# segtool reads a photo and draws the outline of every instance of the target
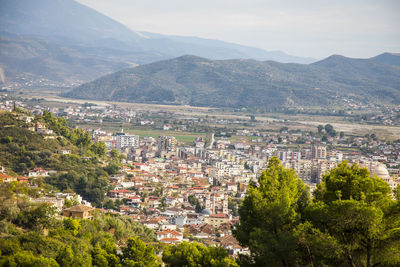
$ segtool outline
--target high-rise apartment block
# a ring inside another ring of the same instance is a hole
[[[177,145],[177,141],[175,137],[169,136],[159,136],[158,139],[158,148],[159,152],[163,151],[170,152],[174,152],[176,149]]]
[[[327,155],[327,153],[326,146],[317,146],[317,145],[312,147],[312,158],[315,159],[326,159]]]

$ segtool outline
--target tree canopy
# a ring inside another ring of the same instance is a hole
[[[249,256],[242,255],[239,261],[242,266],[351,266],[398,266],[400,262],[400,205],[399,200],[395,200],[387,183],[378,177],[371,176],[367,169],[361,168],[356,164],[349,165],[345,162],[340,163],[337,168],[333,169],[323,177],[323,181],[314,192],[314,198],[309,198],[305,187],[292,170],[283,168],[278,159],[272,157],[267,168],[258,179],[258,183],[250,186],[247,195],[239,209],[240,223],[233,232],[241,245],[248,246],[251,252]]]
[[[8,183],[0,183],[0,236],[0,266],[122,266],[159,266],[159,260],[149,242],[155,242],[156,238],[153,231],[143,226],[129,217],[111,214],[96,214],[94,221],[66,218],[58,218],[54,215],[55,209],[47,203],[31,203],[26,194],[30,193],[27,186],[18,182]],[[122,253],[118,253],[116,243],[122,243]],[[138,265],[139,261],[143,265]],[[151,265],[152,261],[156,264]]]
[[[258,179],[258,185],[254,184],[250,186],[247,195],[239,209],[240,223],[233,232],[235,236],[241,245],[250,247],[251,254],[251,259],[248,260],[256,266],[280,265],[287,266],[293,266],[296,261],[296,254],[294,253],[297,243],[294,230],[300,222],[301,217],[301,213],[308,203],[309,197],[306,189],[303,183],[297,176],[293,170],[284,168],[278,159],[274,157],[270,160],[267,168]]]
[[[125,266],[140,267],[149,267],[162,266],[154,252],[154,248],[150,245],[146,245],[138,236],[134,238],[129,238],[127,241],[127,246],[122,248],[123,254],[122,260]]]
[[[183,242],[177,245],[170,245],[164,249],[162,258],[167,267],[178,267],[182,266],[193,267],[201,266],[216,267],[236,267],[239,265],[231,258],[230,258],[227,252],[224,248],[220,247],[207,247],[203,245],[196,242],[189,243],[187,242]]]
[[[307,219],[311,221],[315,227],[330,234],[339,244],[343,261],[350,266],[364,266],[400,264],[400,219],[398,210],[399,202],[393,199],[389,185],[380,178],[372,176],[366,168],[361,168],[356,164],[349,166],[346,162],[342,162],[334,169],[325,175],[322,182],[318,187],[315,193],[315,201],[307,207]]]

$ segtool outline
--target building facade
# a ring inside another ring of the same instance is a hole
[[[124,148],[130,147],[134,147],[135,148],[139,147],[139,136],[137,135],[127,135],[126,133],[120,132],[122,133],[117,133],[115,139],[116,137],[116,148],[120,151]]]

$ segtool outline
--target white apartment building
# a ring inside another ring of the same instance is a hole
[[[121,133],[117,133],[115,137],[116,141],[116,147],[120,152],[121,150],[122,149],[128,147],[132,147],[136,148],[139,147],[139,136],[137,135],[128,135],[122,132]]]

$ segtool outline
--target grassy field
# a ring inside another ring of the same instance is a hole
[[[101,125],[101,129],[110,132],[119,132],[123,129],[125,133],[137,135],[141,137],[149,136],[157,139],[159,135],[174,136],[178,141],[186,144],[191,143],[198,137],[206,138],[206,133],[189,132],[179,131],[167,131],[154,129],[144,128],[138,129],[140,128],[132,128],[129,124],[113,123],[103,123]],[[80,127],[87,128],[92,128],[96,129],[100,127],[100,124],[79,124]]]

